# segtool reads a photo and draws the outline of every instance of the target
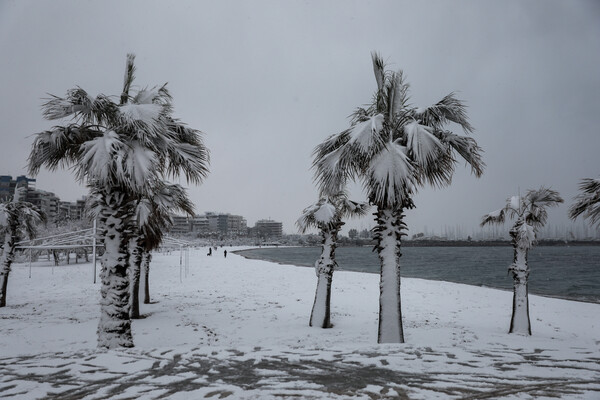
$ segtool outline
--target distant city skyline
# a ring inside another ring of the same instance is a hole
[[[599,138],[596,117],[600,112],[600,2],[589,0],[549,0],[486,2],[468,0],[408,2],[386,1],[212,1],[147,2],[143,1],[0,1],[0,85],[6,94],[0,98],[0,172],[13,176],[27,175],[27,161],[34,134],[51,128],[56,122],[44,120],[39,106],[51,94],[61,96],[78,85],[92,94],[120,95],[127,52],[137,54],[136,84],[141,87],[167,84],[173,96],[175,116],[201,132],[211,153],[210,175],[200,186],[189,185],[189,194],[199,210],[220,210],[247,217],[249,224],[266,217],[283,222],[284,232],[296,233],[295,222],[304,208],[317,200],[310,155],[317,144],[349,126],[348,114],[370,100],[375,88],[370,53],[378,50],[391,69],[402,69],[411,86],[410,97],[414,106],[429,106],[454,90],[465,103],[487,166],[480,180],[459,164],[452,186],[440,189],[422,188],[414,198],[417,209],[406,211],[409,236],[422,231],[425,226],[438,232],[445,226],[464,226],[467,231],[477,230],[481,215],[501,207],[506,197],[544,184],[560,192],[566,203],[549,211],[549,226],[570,226],[567,211],[582,178],[600,175]],[[36,178],[63,200],[75,201],[87,192],[68,169],[42,170]],[[370,228],[373,224],[371,216],[347,222],[342,230]],[[365,200],[359,182],[348,188],[352,199]]]

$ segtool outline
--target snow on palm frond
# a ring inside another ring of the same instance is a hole
[[[334,194],[328,195],[324,193],[317,202],[305,208],[296,223],[300,231],[303,233],[310,227],[317,227],[332,226],[340,223],[342,218],[347,217],[352,217],[365,215],[368,209],[368,204],[354,201],[348,199],[347,195],[343,190]]]
[[[128,103],[119,107],[123,123],[129,128],[128,130],[135,132],[135,136],[142,140],[150,142],[157,136],[163,135],[166,130],[165,122],[162,117],[164,112],[164,107],[159,104],[140,104]]]
[[[364,202],[358,202],[347,199],[344,195],[343,201],[342,199],[341,205],[344,215],[351,217],[358,217],[365,216],[369,209],[369,204]]]
[[[115,118],[117,106],[107,97],[101,94],[94,98],[81,88],[68,90],[66,98],[54,96],[42,105],[42,109],[44,117],[49,120],[59,119],[69,117],[80,120],[83,124],[94,124],[103,125]]]
[[[148,126],[152,126],[157,123],[162,112],[162,106],[159,104],[142,104],[128,103],[119,107],[119,108],[126,123],[133,124],[140,123]]]
[[[515,241],[518,247],[525,249],[528,249],[532,247],[536,240],[536,232],[534,227],[528,223],[524,222],[519,224],[514,228],[515,236]]]
[[[142,145],[142,144],[137,141],[130,143],[130,149],[127,151],[125,161],[125,171],[130,179],[133,187],[140,188],[145,186],[149,177],[153,176],[155,170],[156,158],[155,153]]]
[[[58,126],[49,131],[45,131],[38,134],[34,140],[29,158],[29,172],[33,175],[37,174],[42,165],[47,166],[51,171],[60,166],[65,166],[77,163],[81,153],[81,145],[86,142],[102,134],[97,130],[75,125],[69,125],[67,126]]]
[[[135,219],[139,227],[146,225],[151,219],[153,211],[152,201],[147,198],[143,198],[137,203],[135,211]]]
[[[407,141],[406,145],[408,152],[412,159],[425,168],[436,161],[440,155],[444,153],[444,148],[438,139],[430,132],[428,127],[418,124],[415,120],[403,126]]]
[[[472,133],[474,130],[468,121],[466,110],[466,105],[460,100],[456,98],[454,93],[450,93],[437,103],[423,110],[419,109],[415,110],[415,118],[420,119],[423,124],[439,129],[449,122],[453,122],[459,124],[466,133]]]
[[[383,128],[384,117],[382,114],[378,114],[364,121],[359,122],[350,128],[348,132],[350,137],[348,144],[351,145],[356,144],[360,152],[367,153],[380,139],[380,133]]]
[[[585,178],[580,181],[579,187],[580,193],[574,198],[575,202],[570,206],[569,213],[570,218],[575,219],[582,214],[584,219],[588,219],[592,225],[597,224],[600,228],[600,179]]]
[[[520,213],[520,210],[524,207],[522,198],[519,196],[512,196],[507,199],[507,210],[511,210],[515,212]]]
[[[373,158],[369,166],[367,178],[365,184],[370,193],[369,197],[372,202],[378,205],[396,205],[401,204],[407,194],[412,191],[412,187],[415,170],[405,153],[406,148],[395,143],[391,143]]]
[[[297,227],[301,233],[305,233],[310,227],[318,227],[319,223],[315,217],[315,213],[319,211],[322,205],[327,201],[326,198],[322,198],[315,203],[307,207],[303,210],[301,215],[296,222]]]
[[[132,98],[132,103],[139,104],[151,104],[156,103],[164,105],[170,105],[172,98],[165,84],[160,87],[154,87],[150,89],[145,88],[137,92],[137,94]]]
[[[321,204],[314,212],[314,216],[316,223],[327,224],[331,223],[336,216],[336,209],[335,205],[330,202],[326,201]]]
[[[484,215],[480,224],[482,227],[489,224],[500,224],[504,223],[505,219],[505,210],[506,209],[502,208]]]
[[[345,149],[344,145],[331,150],[330,152],[316,158],[313,164],[313,168],[315,168],[315,182],[316,180],[323,193],[337,193],[341,188],[345,186],[347,180],[350,178],[353,171],[350,165],[345,164],[345,160],[344,155]]]
[[[79,112],[85,112],[91,110],[94,99],[84,90],[78,87],[67,91],[67,96],[64,98],[52,95],[50,99],[42,105],[42,112],[44,117],[49,120],[65,118]]]
[[[157,89],[155,88],[151,88],[153,89],[143,89],[139,91],[133,99],[132,102],[136,104],[153,104],[155,99],[158,98],[159,94]]]
[[[507,199],[505,207],[483,217],[482,226],[488,223],[502,223],[506,217],[517,219],[516,227],[524,223],[536,229],[545,225],[548,216],[547,207],[556,206],[563,201],[558,192],[542,186],[539,190],[528,190],[525,196],[512,196]]]
[[[122,168],[123,148],[123,144],[120,140],[119,136],[113,131],[106,131],[103,135],[82,144],[82,155],[80,163],[77,167],[77,176],[82,181],[86,176],[91,180],[101,185],[112,185],[118,183],[113,181],[116,173],[123,179],[122,171],[124,172]]]
[[[560,196],[558,192],[548,188],[542,187],[540,189],[534,190],[529,190],[526,195],[526,202],[528,210],[527,219],[528,223],[532,224],[535,226],[541,226],[545,225],[547,218],[547,208],[552,207],[564,202],[564,201]]]

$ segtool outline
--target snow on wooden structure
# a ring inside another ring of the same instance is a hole
[[[26,240],[17,242],[15,248],[25,250],[29,249],[29,277],[31,277],[32,251],[36,250],[45,250],[49,251],[87,248],[92,247],[92,253],[93,277],[93,282],[96,283],[96,258],[97,248],[104,245],[97,243],[96,232],[96,221],[94,220],[92,228],[69,232]]]

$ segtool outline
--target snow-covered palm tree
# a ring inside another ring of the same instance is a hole
[[[375,235],[381,266],[380,305],[378,342],[404,342],[400,299],[400,261],[401,237],[405,235],[404,211],[414,207],[412,197],[418,187],[428,184],[439,187],[450,184],[458,156],[462,157],[470,166],[476,177],[483,173],[484,164],[481,158],[481,149],[473,138],[454,134],[446,129],[451,122],[459,125],[468,134],[474,130],[467,120],[466,106],[451,93],[435,104],[427,108],[416,108],[409,103],[408,92],[409,86],[404,80],[402,71],[394,72],[385,70],[384,61],[376,54],[372,54],[377,89],[371,103],[365,108],[359,108],[354,112],[350,128],[330,137],[315,148],[313,165],[319,185],[324,193],[335,193],[350,179],[361,179],[369,201],[377,207]]]
[[[556,206],[563,201],[558,192],[541,186],[539,190],[528,190],[525,196],[513,196],[507,199],[506,205],[500,209],[483,216],[481,226],[489,224],[503,224],[506,218],[514,219],[515,223],[510,230],[511,241],[514,251],[513,263],[509,266],[509,271],[512,272],[514,282],[513,307],[509,333],[515,333],[531,335],[531,326],[529,314],[528,293],[528,279],[530,270],[527,259],[528,251],[535,242],[538,229],[544,226],[548,218],[547,207]]]
[[[155,182],[171,177],[185,176],[188,182],[200,183],[208,173],[209,154],[198,131],[190,128],[172,117],[171,97],[165,85],[130,93],[134,77],[134,55],[128,54],[123,90],[118,98],[101,95],[94,97],[80,88],[70,89],[65,97],[53,97],[43,105],[44,115],[49,120],[63,119],[63,124],[36,135],[29,159],[29,171],[35,175],[43,165],[51,170],[61,167],[71,166],[79,180],[85,182],[98,193],[102,211],[100,215],[105,251],[102,261],[101,315],[98,330],[98,346],[107,348],[133,346],[129,313],[129,284],[128,277],[130,229],[137,199],[152,195]]]
[[[350,201],[345,193],[341,192],[333,196],[323,196],[315,203],[303,210],[302,216],[298,219],[297,224],[303,234],[311,227],[319,228],[322,238],[322,252],[315,264],[317,283],[315,298],[310,318],[309,325],[325,328],[331,328],[330,315],[331,285],[334,270],[337,265],[335,258],[335,250],[337,243],[337,236],[343,224],[342,218],[366,215],[368,204]]]
[[[151,197],[140,199],[136,206],[133,231],[137,234],[131,239],[130,246],[131,309],[130,314],[131,318],[139,318],[139,291],[140,275],[143,263],[146,284],[145,291],[147,299],[144,303],[149,303],[149,271],[151,256],[150,252],[159,246],[166,230],[172,225],[171,213],[178,211],[194,216],[194,206],[188,197],[184,188],[177,184],[168,185],[158,181],[154,187],[155,191]]]
[[[29,202],[25,201],[26,193],[26,188],[22,187],[17,187],[12,199],[4,203],[0,204],[0,232],[4,233],[3,249],[0,264],[0,307],[5,307],[6,303],[8,279],[14,257],[16,244],[25,233],[30,238],[35,237],[36,225],[41,222],[45,221],[45,216],[41,210],[36,206]]]
[[[596,225],[600,229],[600,179],[585,178],[581,180],[579,187],[580,193],[575,197],[575,201],[571,206],[569,210],[569,215],[571,219],[575,219],[580,216],[589,220],[590,225]]]

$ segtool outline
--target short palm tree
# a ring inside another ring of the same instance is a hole
[[[324,328],[332,327],[330,320],[330,310],[331,288],[333,273],[337,265],[335,258],[335,250],[337,243],[337,236],[344,223],[342,219],[347,217],[362,216],[366,214],[368,205],[364,203],[360,203],[349,200],[345,193],[341,192],[333,196],[323,196],[317,202],[303,210],[302,216],[298,219],[297,224],[301,232],[305,233],[311,226],[320,229],[322,240],[322,250],[320,258],[315,263],[317,278],[317,285],[315,298],[310,318],[309,325]]]
[[[12,199],[7,202],[0,204],[0,231],[4,233],[3,249],[0,264],[0,307],[5,307],[6,303],[8,279],[15,253],[16,244],[25,233],[31,239],[36,235],[36,225],[41,222],[45,221],[45,216],[41,210],[36,206],[29,202],[25,201],[26,193],[26,188],[22,187],[17,187]]]
[[[573,203],[569,210],[569,215],[572,220],[582,215],[584,219],[589,219],[590,226],[596,225],[600,229],[600,179],[585,178],[581,180],[579,187],[580,193],[575,198],[575,203]]]
[[[116,103],[112,98],[101,94],[93,98],[81,88],[70,89],[65,97],[53,97],[43,105],[44,115],[48,120],[71,119],[60,125],[36,135],[29,159],[29,171],[35,175],[43,165],[53,171],[59,167],[72,166],[78,179],[87,183],[99,196],[101,211],[100,215],[105,251],[102,261],[101,314],[98,330],[98,346],[108,348],[133,346],[129,313],[129,282],[128,277],[130,230],[135,202],[140,198],[151,196],[155,182],[171,177],[185,176],[188,182],[200,183],[208,173],[209,156],[198,131],[191,129],[172,117],[171,97],[165,85],[150,89],[140,89],[134,94],[130,93],[134,77],[134,55],[128,54],[123,90]]]
[[[506,205],[500,209],[483,216],[481,226],[489,224],[503,224],[506,217],[516,220],[510,231],[511,241],[514,251],[513,262],[509,268],[512,273],[514,282],[513,299],[513,308],[509,332],[522,334],[531,335],[531,326],[529,314],[528,291],[528,279],[530,272],[527,258],[529,250],[535,242],[538,229],[544,226],[547,220],[547,208],[557,205],[563,201],[558,192],[541,186],[539,190],[528,190],[525,196],[513,196],[507,199]]]
[[[336,193],[350,178],[362,180],[369,202],[377,208],[375,235],[381,266],[380,303],[378,342],[404,342],[400,297],[400,259],[401,239],[405,234],[404,211],[415,207],[412,198],[418,187],[428,184],[440,187],[450,184],[458,156],[463,157],[477,177],[483,173],[484,164],[481,158],[481,149],[472,137],[457,135],[447,130],[448,123],[456,123],[467,133],[474,131],[467,118],[465,105],[451,93],[429,108],[417,108],[410,105],[408,95],[409,84],[405,83],[402,72],[386,71],[384,63],[380,56],[372,54],[377,89],[372,101],[366,108],[359,108],[354,112],[350,128],[330,137],[315,148],[313,166],[320,189],[326,193]]]
[[[166,230],[172,225],[171,212],[178,211],[194,216],[194,206],[188,197],[184,188],[179,185],[167,185],[163,183],[157,182],[153,196],[149,198],[140,199],[136,207],[134,220],[135,226],[133,230],[137,235],[131,239],[130,247],[131,287],[131,307],[130,314],[131,318],[139,318],[139,291],[140,275],[143,263],[145,277],[145,304],[149,303],[149,271],[151,256],[151,251],[159,246]]]

